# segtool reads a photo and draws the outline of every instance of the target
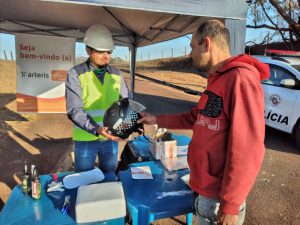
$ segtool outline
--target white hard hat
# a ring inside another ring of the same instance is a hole
[[[89,27],[85,34],[84,41],[85,45],[86,45],[94,49],[101,51],[106,51],[113,50],[114,48],[114,43],[113,41],[111,32],[105,27],[104,26],[99,24],[96,24]]]

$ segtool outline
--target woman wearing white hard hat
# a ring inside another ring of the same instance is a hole
[[[75,171],[79,172],[93,169],[96,157],[98,154],[99,162],[99,168],[105,172],[114,171],[117,163],[118,149],[118,141],[122,139],[111,135],[107,132],[107,128],[103,126],[103,118],[105,111],[109,108],[111,104],[119,99],[128,97],[128,89],[121,73],[118,69],[109,65],[112,52],[114,48],[114,44],[111,32],[107,28],[99,24],[91,26],[85,33],[84,42],[86,46],[86,51],[89,56],[87,61],[72,68],[68,71],[68,76],[66,82],[66,91],[67,113],[69,119],[74,123],[73,130],[73,139],[75,143]]]

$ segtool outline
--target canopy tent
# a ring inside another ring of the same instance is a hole
[[[231,34],[231,53],[236,54],[244,52],[247,6],[246,1],[236,0],[145,0],[128,0],[124,1],[116,0],[47,0],[43,1],[33,0],[0,0],[0,32],[5,33],[22,33],[39,34],[59,36],[74,37],[79,41],[83,40],[84,33],[89,26],[96,23],[99,23],[107,27],[112,33],[116,44],[130,47],[130,51],[131,91],[134,92],[134,78],[136,54],[136,48],[180,37],[194,32],[201,23],[211,18],[215,18],[223,21]]]

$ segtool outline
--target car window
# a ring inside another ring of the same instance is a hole
[[[294,68],[300,72],[300,65],[292,65]]]
[[[285,69],[281,67],[274,65],[269,64],[270,70],[270,78],[267,80],[263,80],[262,83],[269,84],[276,86],[280,86],[280,84],[281,80],[286,79],[294,79],[291,73]]]

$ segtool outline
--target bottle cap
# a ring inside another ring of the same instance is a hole
[[[54,173],[56,174],[52,174],[52,177],[55,182],[57,182],[58,176],[58,174]]]
[[[28,170],[27,163],[25,160],[24,169],[24,174],[27,174]]]

